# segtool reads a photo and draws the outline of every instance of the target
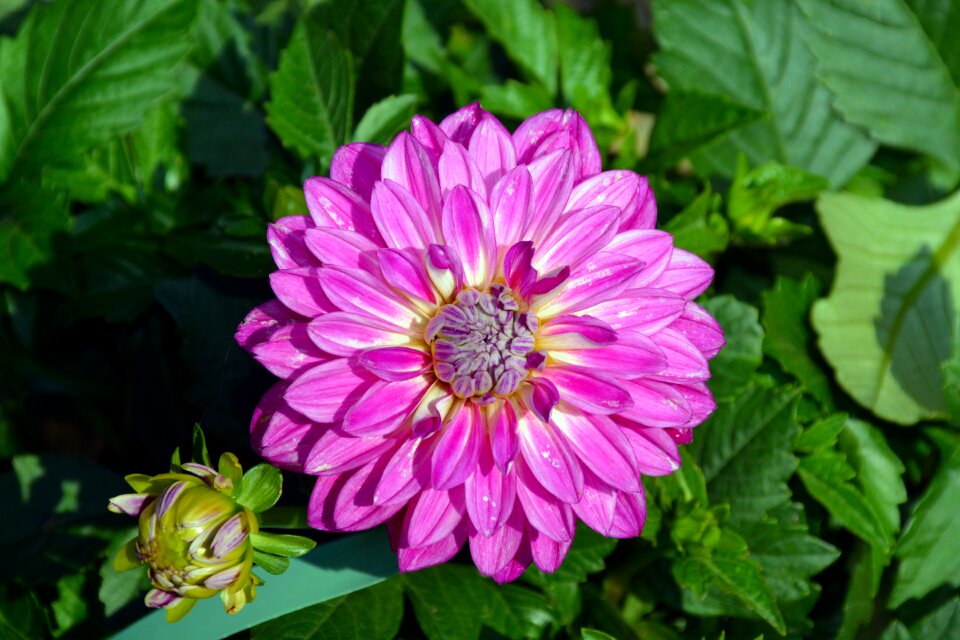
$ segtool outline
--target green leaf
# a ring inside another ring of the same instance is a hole
[[[707,145],[727,133],[756,121],[763,116],[763,112],[742,105],[725,96],[700,92],[694,88],[690,90],[671,90],[667,95],[657,115],[651,138],[647,161],[663,167],[672,164],[696,150]]]
[[[507,638],[539,637],[545,627],[552,619],[552,614],[543,596],[527,588],[515,585],[501,586],[479,575],[474,567],[447,564],[416,572],[402,575],[404,587],[412,602],[417,619],[423,632],[429,640],[452,638],[469,640],[479,638],[483,626],[488,626]]]
[[[729,294],[712,298],[704,302],[704,306],[719,323],[724,330],[726,345],[710,363],[712,377],[708,384],[717,401],[737,396],[742,389],[750,384],[752,376],[762,362],[763,331],[759,323],[759,314],[756,308],[740,301]]]
[[[192,431],[192,461],[202,464],[212,468],[212,464],[206,443],[205,436],[202,429],[199,424],[195,424]]]
[[[833,446],[836,442],[839,435],[844,429],[848,420],[848,415],[844,413],[838,413],[819,420],[804,429],[796,442],[796,450],[805,453],[813,453]]]
[[[801,281],[779,276],[773,288],[762,293],[763,307],[762,323],[764,330],[763,351],[779,363],[783,370],[792,375],[824,406],[833,405],[829,379],[811,357],[813,346],[808,327],[808,314],[819,293],[819,283],[813,275],[808,273]]]
[[[240,490],[235,497],[236,502],[257,513],[267,510],[275,504],[281,495],[282,477],[278,469],[269,464],[261,463],[252,468],[244,474]]]
[[[879,586],[883,563],[878,563],[875,557],[885,555],[877,552],[874,548],[861,543],[854,550],[849,563],[851,575],[843,605],[843,621],[837,633],[836,640],[855,640],[858,636],[858,631],[872,619],[877,605],[876,597]]]
[[[907,500],[907,491],[902,478],[906,468],[887,443],[881,431],[865,422],[858,420],[849,420],[839,439],[841,448],[856,471],[856,479],[885,529],[893,539],[900,530],[900,505]]]
[[[389,96],[370,107],[358,124],[353,135],[353,140],[381,144],[386,144],[401,130],[408,127],[415,112],[419,97],[413,94],[404,94],[397,96]]]
[[[801,37],[809,27],[794,2],[787,0],[766,0],[758,3],[745,0],[657,0],[653,5],[654,31],[661,50],[654,58],[658,71],[673,91],[696,91],[724,97],[743,108],[761,112],[766,117],[736,130],[692,157],[693,163],[707,172],[731,177],[739,155],[744,153],[752,166],[774,160],[829,178],[832,185],[841,185],[871,158],[876,145],[856,128],[844,122],[832,109],[830,92],[815,76],[814,61]]]
[[[820,336],[820,348],[835,371],[840,385],[862,404],[886,420],[904,424],[945,416],[946,410],[940,364],[949,358],[953,330],[960,311],[960,192],[939,203],[921,207],[903,205],[884,200],[845,194],[826,194],[818,200],[817,208],[823,228],[838,256],[837,274],[829,297],[814,304],[813,323]]]
[[[582,16],[563,3],[554,6],[559,56],[561,93],[570,105],[581,112],[592,125],[618,126],[620,118],[614,109],[611,96],[612,71],[610,67],[612,46],[601,39],[598,27],[594,20]]]
[[[939,10],[935,2],[914,2],[919,11],[915,15],[905,0],[875,0],[867,5],[856,0],[803,0],[799,3],[813,27],[810,36],[811,48],[817,60],[818,72],[832,92],[837,109],[851,122],[867,128],[874,137],[886,144],[928,154],[960,170],[960,90],[937,45],[954,48],[955,37],[945,35],[960,30],[960,13]],[[938,31],[941,37],[934,41],[924,29],[925,25]],[[883,52],[883,65],[875,64],[877,53]]]
[[[99,573],[101,581],[97,597],[104,607],[104,614],[109,617],[137,598],[142,593],[146,591],[148,583],[145,570],[117,571],[114,566],[114,557],[120,549],[124,547],[137,536],[137,528],[131,528],[122,531],[116,535],[106,551],[106,559],[100,567]]]
[[[957,516],[957,506],[960,502],[960,446],[954,433],[941,431],[931,433],[936,437],[943,458],[936,474],[925,492],[913,507],[896,551],[900,563],[890,600],[891,607],[896,607],[910,598],[920,598],[942,584],[948,583],[955,587],[960,585],[960,520]]]
[[[948,417],[948,421],[955,426],[960,426],[960,318],[958,318],[957,325],[954,329],[954,341],[950,358],[942,365],[942,373],[944,381],[944,386],[943,390]]]
[[[0,75],[4,78],[0,111],[0,182],[16,170],[18,175],[34,175],[46,167],[76,164],[87,152],[101,147],[118,134],[138,128],[147,112],[177,88],[181,62],[189,50],[189,39],[184,37],[194,16],[195,3],[188,0],[138,0],[124,4],[123,8],[94,0],[78,1],[36,4],[14,39],[0,44]]]
[[[269,79],[271,99],[266,106],[268,123],[287,148],[293,149],[304,159],[315,157],[328,166],[335,149],[346,141],[352,118],[354,86],[354,64],[351,52],[311,13],[300,19],[295,27],[289,43],[281,54],[278,68]]]
[[[47,637],[50,632],[45,619],[45,612],[39,600],[35,594],[30,592],[14,596],[6,591],[13,585],[0,585],[0,636],[6,640],[35,640],[39,638]]]
[[[762,378],[758,378],[734,399],[720,405],[690,446],[700,462],[712,502],[730,501],[732,521],[755,520],[787,501],[791,495],[786,483],[798,464],[792,452],[799,429],[796,419],[796,408],[799,394],[796,389],[776,389]]]
[[[291,557],[298,557],[308,552],[316,546],[316,542],[303,536],[288,534],[275,534],[262,531],[251,535],[251,542],[256,549],[272,554]]]
[[[839,524],[879,550],[885,552],[892,546],[893,539],[866,496],[849,481],[857,474],[842,454],[832,451],[822,451],[801,459],[798,471],[800,477],[811,496],[821,503]]]
[[[269,573],[275,575],[283,574],[289,567],[290,562],[288,557],[280,556],[262,551],[255,548],[253,551],[253,561],[260,567]]]
[[[362,590],[297,611],[253,628],[251,639],[290,640],[388,639],[397,636],[403,616],[403,593],[400,579],[392,579]]]
[[[58,637],[84,621],[88,616],[88,606],[83,594],[87,578],[86,573],[78,573],[63,577],[56,583],[57,598],[51,602],[51,608],[55,625],[54,636]]]
[[[800,236],[809,234],[811,230],[807,227],[773,215],[778,208],[791,203],[811,200],[830,186],[827,180],[797,168],[772,162],[765,163],[749,171],[742,157],[734,181],[727,194],[728,214],[736,232],[749,242],[769,245],[782,244]]]
[[[581,636],[582,640],[617,640],[612,636],[604,632],[595,629],[583,628],[581,631]]]
[[[709,261],[726,248],[729,241],[729,227],[723,215],[719,213],[721,199],[719,194],[714,194],[708,183],[704,191],[683,210],[668,221],[662,228],[673,235],[675,246],[692,252]]]
[[[464,0],[464,4],[485,26],[491,37],[498,41],[509,55],[531,79],[536,80],[552,97],[557,91],[558,59],[557,31],[553,14],[547,11],[535,0]]]
[[[605,567],[604,559],[612,553],[617,545],[617,541],[600,535],[582,523],[578,523],[573,543],[559,568],[553,574],[545,574],[533,568],[527,575],[532,581],[542,587],[547,584],[559,582],[583,583],[589,575],[603,571]]]
[[[550,109],[554,105],[550,95],[539,85],[521,83],[509,78],[504,84],[488,85],[481,87],[480,92],[483,106],[492,112],[505,116],[520,119],[526,118],[531,114]]]
[[[751,557],[745,541],[731,529],[722,529],[720,541],[710,552],[687,557],[679,557],[672,565],[673,576],[681,587],[689,589],[697,596],[703,597],[712,588],[735,597],[745,606],[768,623],[781,634],[787,633],[785,623],[769,585],[764,579],[761,568]]]
[[[56,249],[58,238],[65,236],[71,221],[64,199],[59,194],[31,187],[23,186],[0,192],[0,266],[0,283],[9,283],[21,289],[27,289],[36,284],[45,284],[50,279],[37,272],[55,260],[57,253]]]

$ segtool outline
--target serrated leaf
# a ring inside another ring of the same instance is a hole
[[[611,96],[612,71],[610,66],[612,51],[611,45],[601,39],[597,24],[593,19],[582,16],[563,3],[555,5],[554,10],[558,44],[561,93],[570,105],[581,112],[592,125],[616,126],[620,118],[614,109]]]
[[[409,126],[416,109],[419,97],[413,94],[403,94],[398,96],[388,96],[370,107],[361,119],[356,128],[353,135],[353,140],[381,144],[387,144],[397,132]]]
[[[295,27],[288,46],[281,54],[277,71],[270,76],[269,85],[272,98],[266,105],[268,123],[286,146],[296,151],[304,159],[316,156],[324,165],[328,165],[336,148],[346,141],[352,119],[354,87],[354,63],[352,54],[328,28],[313,13],[300,19]]]
[[[839,439],[840,446],[856,471],[856,479],[885,529],[894,538],[900,529],[900,513],[899,506],[907,500],[907,491],[902,478],[905,471],[904,465],[887,443],[881,431],[867,423],[859,420],[849,420]]]
[[[942,431],[934,432],[943,458],[936,474],[927,489],[912,509],[895,553],[900,563],[890,600],[891,607],[896,607],[910,598],[920,598],[942,584],[960,585],[960,520],[957,516],[957,506],[960,502],[960,444],[955,433]]]
[[[759,322],[759,313],[755,307],[739,301],[731,295],[723,295],[707,300],[703,305],[719,323],[724,330],[726,345],[710,363],[712,376],[708,384],[715,397],[719,400],[734,397],[749,384],[754,373],[762,362],[762,345],[764,334]]]
[[[850,122],[867,128],[874,137],[887,144],[931,155],[956,168],[960,168],[960,90],[936,44],[953,48],[954,37],[944,35],[960,31],[960,13],[940,11],[934,2],[913,3],[920,15],[915,15],[905,0],[875,0],[867,4],[856,0],[802,0],[798,3],[809,17],[812,28],[810,35],[811,48],[817,60],[818,72],[833,94],[836,107]],[[936,43],[923,28],[924,24],[941,32]],[[882,51],[883,65],[875,64],[877,53]]]
[[[920,420],[944,417],[946,412],[940,364],[949,357],[955,320],[960,314],[960,192],[936,204],[919,207],[848,194],[826,194],[818,200],[817,208],[822,226],[838,256],[837,274],[829,297],[814,304],[813,323],[819,335],[821,350],[836,372],[838,383],[860,403],[884,419],[908,425]]]
[[[187,32],[194,15],[195,3],[189,0],[131,0],[120,7],[95,0],[75,0],[70,2],[38,3],[22,25],[16,38],[0,44],[0,75],[4,78],[0,111],[0,181],[14,172],[22,176],[35,175],[44,167],[74,164],[89,151],[103,146],[116,135],[137,128],[151,107],[175,90],[181,62],[189,50],[189,40],[182,35]]]
[[[386,639],[394,637],[399,629],[403,615],[403,594],[400,581],[393,579],[357,592],[297,611],[253,628],[251,634],[251,639],[290,640]]]
[[[684,209],[668,221],[662,228],[674,235],[674,245],[691,252],[709,261],[726,248],[729,241],[729,227],[724,217],[718,211],[720,204],[720,196],[714,193],[708,185],[702,193]]]
[[[234,498],[236,502],[256,513],[267,510],[275,504],[281,495],[282,478],[279,470],[271,465],[262,463],[252,468],[244,474],[241,486]]]
[[[833,451],[822,451],[813,455],[802,458],[798,470],[798,474],[809,492],[817,501],[821,503],[838,523],[880,551],[888,551],[893,541],[892,536],[885,528],[880,518],[862,491],[849,482],[857,474],[843,455]]]
[[[558,59],[557,33],[553,14],[547,11],[535,0],[465,0],[464,3],[470,10],[486,27],[489,34],[503,46],[507,53],[531,79],[536,80],[552,97],[557,91]]]
[[[832,110],[830,93],[816,77],[813,58],[801,38],[808,26],[793,0],[766,0],[757,3],[746,0],[659,0],[654,3],[654,31],[662,50],[654,58],[659,73],[674,90],[693,90],[725,97],[742,107],[762,112],[766,118],[735,130],[692,157],[693,163],[708,172],[731,177],[739,155],[744,153],[752,166],[772,159],[828,178],[833,186],[842,184],[870,159],[876,145],[859,130],[846,123]]]
[[[833,446],[836,442],[839,435],[844,429],[848,420],[848,414],[840,413],[823,418],[803,429],[801,434],[796,443],[796,450],[807,453],[814,453],[820,450]]]
[[[792,452],[799,428],[796,421],[797,389],[776,389],[762,379],[758,379],[731,401],[720,404],[714,414],[697,434],[691,447],[700,462],[712,502],[730,501],[732,520],[754,520],[787,501],[791,495],[786,483],[798,464]]]
[[[801,281],[779,276],[773,288],[762,292],[763,310],[762,322],[764,329],[763,351],[778,362],[784,370],[792,375],[824,406],[830,406],[832,402],[829,379],[810,356],[813,346],[808,327],[808,316],[813,303],[816,299],[820,290],[819,283],[813,275],[808,273]]]

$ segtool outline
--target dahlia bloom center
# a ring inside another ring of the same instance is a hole
[[[518,303],[505,285],[494,285],[489,291],[481,292],[475,289],[465,289],[458,294],[455,304],[443,305],[427,326],[425,337],[432,345],[435,372],[439,380],[448,383],[456,396],[475,400],[483,405],[493,402],[495,397],[506,397],[515,392],[520,383],[526,376],[534,346],[534,333],[537,327],[536,317],[530,312],[520,312]]]

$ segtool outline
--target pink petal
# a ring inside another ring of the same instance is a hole
[[[553,231],[547,235],[543,243],[545,250],[538,252],[533,259],[533,266],[539,270],[544,271],[569,265],[573,270],[586,258],[594,255],[608,245],[616,233],[619,223],[620,211],[617,207],[599,206],[587,209],[575,211],[565,216]]]
[[[531,411],[522,411],[518,417],[518,432],[521,453],[526,465],[541,486],[562,502],[573,503],[579,500],[583,482],[581,464],[570,449],[564,438],[557,433],[553,425],[541,421]]]
[[[486,183],[476,164],[464,146],[448,140],[446,141],[438,161],[438,176],[440,184],[441,195],[445,198],[455,186],[462,185],[470,189],[485,199],[487,194]]]
[[[360,436],[373,436],[391,433],[400,427],[415,409],[433,382],[432,376],[420,376],[415,378],[398,382],[382,380],[371,385],[346,413],[343,418],[342,428],[345,433]]]
[[[618,492],[601,480],[588,470],[584,471],[584,484],[583,497],[580,502],[572,505],[575,514],[587,525],[605,537],[613,527],[615,518]]]
[[[330,518],[337,531],[357,531],[371,528],[382,523],[393,516],[401,509],[403,505],[379,506],[372,503],[372,490],[375,485],[379,470],[383,465],[381,460],[375,459],[349,476],[338,476],[347,478],[335,496]]]
[[[450,534],[462,521],[465,510],[462,486],[450,490],[424,489],[407,510],[401,537],[401,546],[421,547],[433,544]]]
[[[466,508],[474,528],[487,538],[504,525],[513,510],[516,490],[516,477],[514,472],[503,474],[495,464],[489,442],[485,437],[478,462],[472,474],[468,476],[464,484]],[[500,564],[494,571],[502,567]]]
[[[381,272],[383,280],[408,297],[433,305],[437,300],[432,286],[421,262],[414,260],[409,253],[395,249],[383,249],[378,252]]]
[[[256,408],[251,420],[251,446],[258,455],[280,468],[295,471],[303,471],[304,464],[315,442],[324,433],[324,428],[290,408],[283,399],[288,383],[279,381],[266,393]]]
[[[411,134],[420,142],[431,161],[431,165],[436,168],[445,143],[448,139],[445,133],[434,123],[426,117],[419,115],[415,115],[412,120],[411,125]]]
[[[687,303],[681,296],[661,289],[632,289],[625,292],[621,297],[601,302],[587,310],[590,315],[604,321],[617,330],[628,329],[650,335],[669,325],[681,316]]]
[[[375,185],[371,202],[373,218],[387,246],[399,249],[412,249],[424,250],[430,244],[436,242],[436,234],[433,223],[428,214],[410,192],[392,180],[385,180]]]
[[[413,548],[402,546],[398,547],[398,564],[401,572],[410,572],[444,563],[453,558],[462,547],[466,539],[466,526],[461,526],[445,537],[433,544],[427,546]]]
[[[510,133],[495,117],[489,114],[484,114],[470,139],[469,148],[470,154],[474,159],[485,182],[488,190],[492,190],[494,186],[501,177],[515,168],[517,162],[515,151]]]
[[[146,606],[152,608],[161,608],[170,607],[179,602],[182,598],[174,593],[156,588],[152,588],[147,593],[144,600]]]
[[[572,153],[575,176],[578,181],[599,173],[601,169],[601,159],[598,147],[589,127],[580,115],[572,110],[562,111],[558,109],[538,114],[523,122],[515,132],[513,137],[519,163],[530,163],[533,159],[557,149],[569,149]]]
[[[642,178],[632,171],[618,170],[614,170],[601,173],[586,180],[577,185],[571,194],[567,207],[568,212],[602,205],[616,207],[621,210],[621,224],[631,219],[635,216],[639,203],[637,196],[639,191]]]
[[[289,269],[304,266],[319,266],[318,262],[306,247],[305,242],[305,231],[314,226],[308,217],[299,215],[281,218],[267,227],[267,238],[274,261],[280,269]]]
[[[319,282],[319,276],[321,269],[313,267],[301,267],[301,268],[276,271],[269,275],[270,285],[279,300],[292,311],[306,317],[313,317],[336,309],[325,294]]]
[[[646,507],[643,491],[633,494],[620,492],[617,501],[617,508],[612,529],[606,534],[610,537],[624,539],[639,536],[643,528],[646,516]]]
[[[624,388],[629,392],[633,400],[632,406],[622,411],[619,415],[630,420],[649,427],[663,428],[681,426],[687,423],[692,417],[691,407],[676,385],[650,380],[638,379],[623,383]]]
[[[523,529],[524,525],[522,512],[518,507],[511,518],[501,526],[487,534],[471,529],[469,540],[471,556],[479,572],[486,576],[493,576],[509,564],[514,559],[524,539]]]
[[[539,158],[528,166],[533,185],[532,210],[532,218],[525,235],[538,244],[556,225],[561,213],[564,209],[572,189],[574,174],[570,152],[561,150]]]
[[[657,206],[653,191],[650,186],[646,177],[641,177],[639,191],[636,197],[637,206],[633,216],[622,221],[622,228],[627,229],[654,229],[657,219]]]
[[[380,248],[366,237],[353,231],[346,230],[329,227],[307,229],[305,236],[305,245],[322,264],[362,269],[373,273],[377,273],[376,251]]]
[[[308,333],[308,327],[306,323],[296,322],[281,327],[271,335],[269,339],[255,346],[251,351],[255,359],[272,373],[281,378],[288,378],[305,368],[312,366],[329,359],[327,355],[322,353],[311,340]]]
[[[310,451],[303,468],[304,473],[315,475],[336,475],[363,466],[397,446],[397,439],[378,436],[370,437],[357,437],[346,433],[337,427],[333,426],[326,429],[316,441]]]
[[[537,344],[550,351],[565,349],[578,349],[595,348],[613,344],[617,339],[617,333],[610,325],[594,317],[585,316],[562,315],[553,318],[540,327]]]
[[[530,549],[529,537],[524,535],[519,547],[514,558],[508,562],[506,566],[491,576],[498,584],[503,584],[514,581],[523,574],[532,561],[532,557]]]
[[[394,181],[408,191],[431,219],[439,219],[441,198],[437,176],[423,145],[407,132],[401,132],[389,146],[381,170],[381,179]]]
[[[405,347],[384,347],[365,350],[359,357],[359,364],[375,375],[384,380],[391,381],[398,381],[407,380],[421,375],[429,369],[432,363],[432,359],[429,354],[420,349]]]
[[[489,212],[481,201],[474,197],[468,189],[462,186],[457,186],[450,193],[444,203],[442,223],[443,233],[446,242],[460,257],[466,284],[476,288],[484,288],[488,283],[497,264],[496,242],[491,228]]]
[[[404,504],[425,486],[429,481],[429,476],[431,455],[438,439],[437,437],[408,437],[391,457],[384,468],[374,493],[374,503],[384,505],[399,503]]]
[[[302,316],[293,313],[278,300],[271,300],[256,307],[248,313],[237,329],[234,338],[241,347],[248,351],[252,350],[255,346],[267,340],[280,328],[298,320],[303,320]]]
[[[330,301],[342,311],[358,313],[385,320],[403,329],[409,329],[422,321],[422,316],[405,300],[394,293],[379,280],[366,272],[342,267],[327,267],[320,269],[317,279]]]
[[[723,331],[719,324],[705,309],[693,302],[688,302],[681,317],[669,327],[686,337],[706,358],[711,359],[717,355],[722,347],[726,344]]]
[[[690,383],[708,380],[710,376],[709,368],[706,360],[698,349],[686,338],[681,334],[667,327],[650,337],[666,356],[667,366],[655,375],[651,375],[650,379],[672,382]]]
[[[553,383],[560,392],[561,399],[579,408],[587,413],[602,415],[617,413],[629,408],[633,402],[628,392],[603,374],[573,366],[553,366],[546,369],[542,375]]]
[[[248,530],[244,524],[244,515],[241,513],[237,513],[220,526],[210,545],[210,550],[215,558],[220,559],[234,550],[247,539],[248,534]]]
[[[533,474],[527,467],[525,463],[521,462],[516,467],[518,476],[517,489],[517,496],[530,525],[538,531],[557,541],[563,541],[572,540],[575,529],[575,521],[572,510],[568,504],[559,501],[540,485]]]
[[[637,491],[639,486],[639,467],[630,442],[619,427],[604,416],[588,416],[564,404],[554,413],[553,423],[562,434],[585,466],[595,473],[600,479],[615,488],[628,491]]]
[[[690,421],[683,425],[685,428],[692,428],[702,423],[716,408],[716,403],[711,392],[705,383],[696,383],[691,385],[674,385],[675,389],[685,397],[691,408],[692,414]]]
[[[630,379],[662,371],[667,363],[665,355],[652,340],[636,332],[623,331],[618,334],[618,341],[614,344],[594,348],[551,351],[552,357],[559,362],[597,370],[601,373],[616,372],[619,378]]]
[[[315,421],[324,423],[341,421],[348,411],[367,389],[375,378],[360,367],[344,358],[340,358],[314,366],[302,374],[292,382],[283,396],[292,408]]]
[[[553,573],[561,564],[572,544],[572,539],[567,541],[559,542],[552,539],[546,535],[536,531],[530,533],[530,543],[533,560],[539,569],[545,573]]]
[[[530,223],[532,216],[531,208],[533,189],[532,179],[526,166],[520,166],[512,170],[504,176],[492,187],[490,199],[494,228],[498,246],[502,248],[512,246],[519,241]]]
[[[706,290],[713,280],[714,270],[710,265],[697,256],[681,249],[674,249],[667,268],[651,286],[655,288],[663,288],[678,294],[689,300],[694,299]]]
[[[483,442],[483,418],[479,406],[471,402],[464,404],[445,428],[433,454],[432,481],[433,486],[438,489],[447,489],[461,485],[476,468]]]
[[[521,241],[512,245],[505,253],[503,267],[505,278],[512,290],[519,292],[526,292],[534,286],[537,280],[538,274],[531,264],[534,251],[532,241]]]
[[[491,423],[490,428],[491,451],[495,462],[502,473],[506,473],[511,462],[515,459],[519,449],[519,442],[517,432],[517,421],[512,402],[505,401],[499,411],[489,418]]]
[[[584,262],[564,285],[562,290],[557,296],[543,304],[538,311],[538,317],[545,319],[558,315],[587,309],[601,301],[616,297],[629,287],[634,277],[642,271],[644,265],[631,257],[607,252],[600,253]]]
[[[679,468],[681,460],[676,444],[670,434],[666,433],[668,429],[638,428],[624,425],[622,431],[631,444],[641,473],[650,476],[660,476],[670,474]]]
[[[487,112],[483,110],[477,102],[475,102],[462,108],[445,118],[440,124],[440,128],[450,139],[463,145],[467,145],[471,139],[473,132]]]
[[[613,239],[608,247],[608,251],[631,257],[645,264],[643,269],[630,286],[638,288],[650,287],[666,270],[673,252],[673,237],[667,232],[656,230],[633,230],[622,231]]]
[[[369,201],[374,183],[379,179],[382,164],[386,151],[385,147],[371,143],[355,142],[340,147],[334,155],[332,161],[330,171],[331,178],[345,185],[357,193],[363,200]]]
[[[463,273],[461,264],[453,249],[444,245],[433,244],[428,247],[425,265],[431,281],[443,298],[451,298],[463,288]]]
[[[109,499],[108,509],[115,513],[122,513],[131,516],[138,517],[145,507],[155,499],[155,495],[136,493],[115,496]]]
[[[367,203],[353,191],[336,180],[320,177],[314,177],[307,180],[304,185],[305,199],[312,218],[318,227],[330,227],[355,231],[379,245],[381,240],[375,226]]]
[[[340,356],[349,356],[360,350],[371,348],[406,345],[412,343],[411,335],[391,324],[364,314],[341,312],[337,311],[320,316],[311,321],[308,327],[309,336],[318,347],[328,353]]]

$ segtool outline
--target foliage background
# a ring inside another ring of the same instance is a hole
[[[949,196],[960,178],[960,7],[956,0],[618,0],[542,5],[532,0],[0,0],[0,452],[8,470],[0,478],[0,637],[104,637],[142,616],[143,577],[114,574],[105,560],[130,534],[129,523],[103,510],[125,472],[157,472],[199,421],[216,452],[230,448],[251,464],[246,434],[251,409],[271,378],[233,345],[232,331],[247,309],[269,297],[266,223],[304,210],[300,182],[326,171],[334,148],[350,140],[386,141],[418,112],[436,119],[475,99],[509,123],[555,105],[578,108],[594,128],[609,167],[630,168],[649,175],[659,201],[661,226],[717,267],[705,304],[722,322],[730,342],[714,363],[717,414],[697,430],[680,473],[646,482],[650,511],[643,539],[614,543],[582,530],[566,564],[551,577],[531,569],[519,583],[499,588],[462,562],[392,579],[242,632],[257,638],[403,638],[555,637],[672,639],[777,637],[920,639],[956,638],[960,627],[960,437],[960,196]],[[304,485],[287,476],[284,504],[304,504]],[[177,628],[182,637],[205,637],[190,617]],[[264,591],[294,588],[274,577]]]

